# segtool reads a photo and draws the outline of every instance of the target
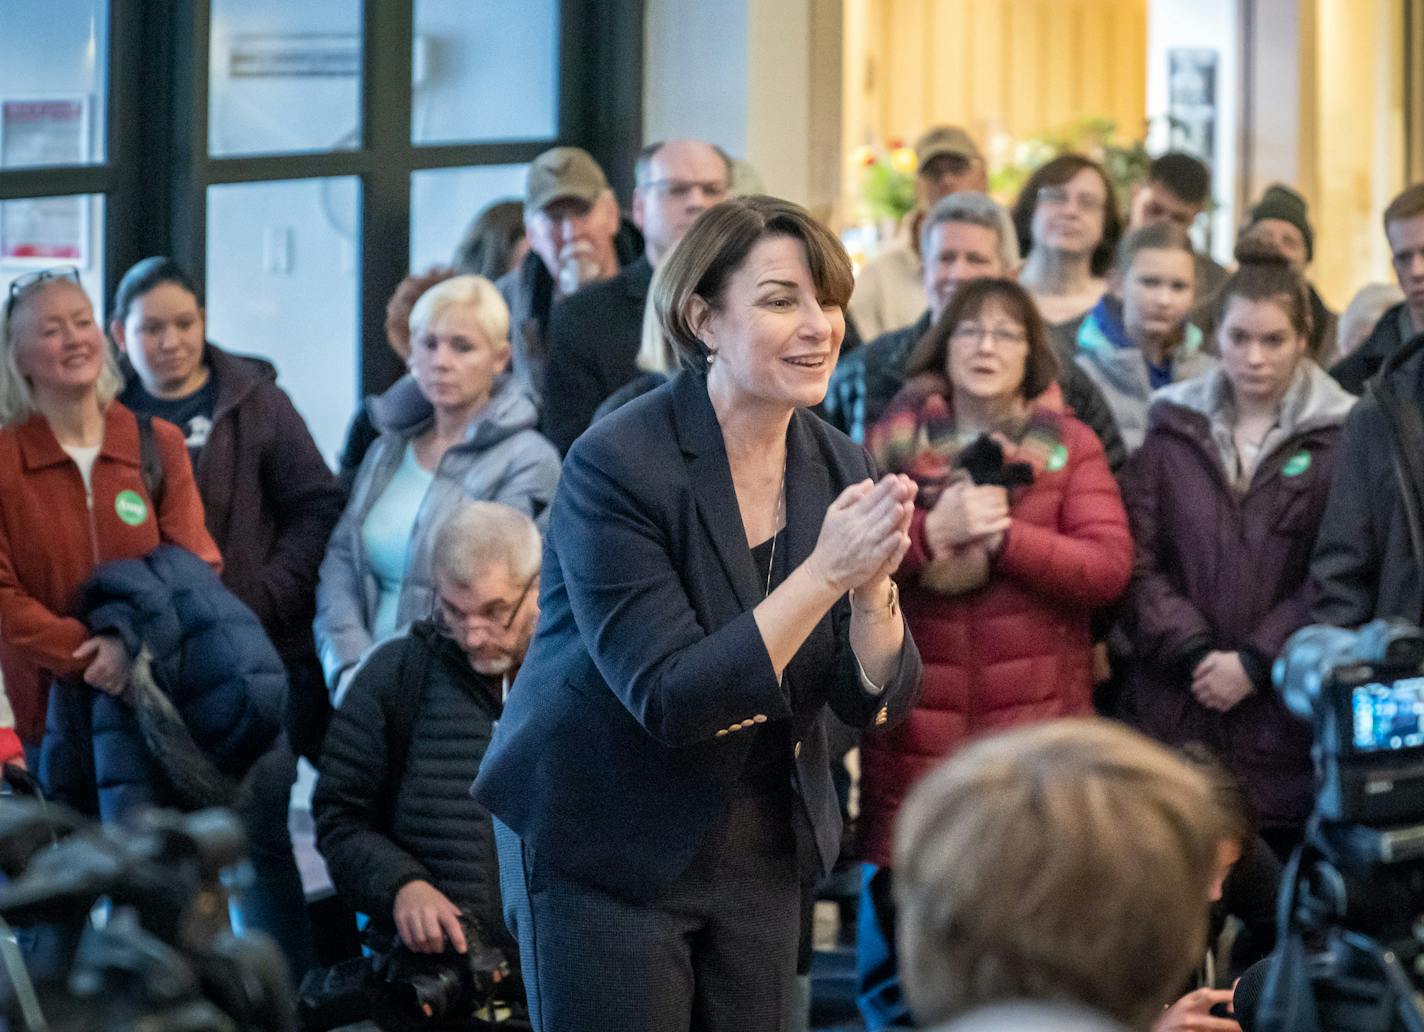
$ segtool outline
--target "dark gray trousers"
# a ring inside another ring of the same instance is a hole
[[[496,819],[504,907],[509,926],[518,938],[531,1018],[537,1032],[783,1032],[791,1028],[800,922],[800,891],[790,791],[732,800],[685,872],[651,902],[629,901],[560,874]]]

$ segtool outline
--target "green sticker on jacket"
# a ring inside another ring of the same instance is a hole
[[[1049,455],[1045,464],[1045,467],[1048,472],[1056,472],[1062,470],[1066,465],[1068,461],[1068,450],[1065,445],[1060,443],[1053,448]]]
[[[1301,451],[1292,456],[1285,464],[1282,469],[1282,474],[1287,477],[1295,477],[1305,472],[1311,467],[1312,457],[1308,451]]]
[[[123,490],[115,497],[115,511],[120,520],[130,526],[138,526],[144,523],[148,517],[148,506],[143,497],[133,490]]]

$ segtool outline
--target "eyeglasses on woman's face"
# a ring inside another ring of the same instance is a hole
[[[1106,207],[1106,199],[1089,193],[1071,191],[1066,185],[1040,186],[1037,195],[1038,203],[1047,208],[1063,209],[1070,206],[1089,214],[1103,212]]]
[[[1004,349],[1021,347],[1027,345],[1027,335],[1024,330],[1011,324],[996,324],[992,326],[983,325],[975,321],[965,321],[956,326],[950,336],[951,343],[963,346],[978,345],[987,338],[997,348]]]

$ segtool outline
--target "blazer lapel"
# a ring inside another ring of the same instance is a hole
[[[742,610],[749,610],[763,599],[758,587],[755,565],[748,547],[722,436],[706,390],[705,378],[691,371],[682,371],[674,382],[676,424],[681,448],[688,457],[689,477],[699,516]]]
[[[786,531],[788,570],[793,569],[810,555],[818,539],[826,508],[834,499],[829,471],[813,434],[805,421],[818,418],[802,410],[796,410],[788,430],[786,484]]]

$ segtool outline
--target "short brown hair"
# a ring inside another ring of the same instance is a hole
[[[1189,233],[1180,226],[1170,222],[1160,222],[1144,226],[1130,232],[1120,241],[1115,254],[1115,269],[1120,274],[1126,274],[1137,255],[1145,250],[1180,251],[1194,258],[1195,252]]]
[[[1073,1002],[1106,1013],[1131,1027],[1144,1028],[1176,994],[1203,952],[1220,822],[1204,776],[1156,743],[1112,721],[1083,718],[1052,721],[981,740],[963,749],[915,788],[898,816],[894,872],[900,962],[905,989],[919,1026],[930,1026],[986,1004],[1014,1000]]]
[[[1233,253],[1239,265],[1218,290],[1214,323],[1219,331],[1225,320],[1225,315],[1231,301],[1236,298],[1254,302],[1271,301],[1278,303],[1286,313],[1294,330],[1299,336],[1309,338],[1313,329],[1314,318],[1308,284],[1302,275],[1292,267],[1285,257],[1269,246],[1248,238],[1239,242]]]
[[[689,323],[689,305],[695,295],[715,308],[725,287],[758,242],[768,237],[787,237],[803,243],[813,283],[821,302],[845,308],[855,283],[851,262],[839,239],[805,209],[792,202],[763,195],[752,195],[723,201],[700,215],[665,259],[651,300],[666,337],[686,366],[705,366],[710,352]]]
[[[1424,183],[1416,183],[1406,188],[1389,203],[1383,214],[1383,223],[1387,231],[1390,223],[1414,218],[1424,214]]]
[[[987,303],[996,302],[1006,309],[1008,315],[1023,324],[1029,348],[1020,395],[1027,400],[1038,398],[1060,375],[1060,364],[1052,345],[1044,322],[1028,292],[1016,280],[990,277],[973,280],[960,286],[942,316],[917,343],[909,356],[906,367],[907,378],[926,373],[947,374],[950,339],[961,322],[979,317]]]
[[[1113,183],[1101,164],[1083,155],[1068,153],[1059,156],[1044,164],[1030,176],[1016,199],[1012,210],[1013,220],[1018,233],[1021,254],[1026,257],[1032,250],[1032,221],[1038,202],[1038,194],[1043,187],[1064,185],[1084,170],[1092,170],[1102,178],[1106,193],[1102,238],[1091,257],[1091,270],[1094,276],[1103,276],[1111,269],[1116,247],[1123,228],[1122,214],[1119,208]]]

